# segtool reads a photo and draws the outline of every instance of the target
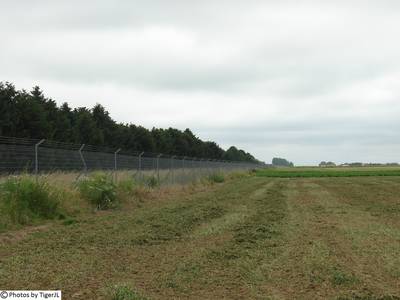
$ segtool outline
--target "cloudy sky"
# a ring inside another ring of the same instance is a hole
[[[191,128],[201,139],[217,141],[222,147],[236,145],[254,154],[258,158],[269,162],[273,156],[285,157],[299,164],[316,164],[322,160],[400,162],[400,0],[341,0],[331,1],[291,0],[271,1],[267,0],[139,1],[130,0],[104,1],[2,0],[0,14],[0,81],[11,81],[19,88],[29,89],[38,84],[47,95],[61,102],[68,101],[72,107],[91,106],[98,102],[105,106],[116,121],[130,122],[148,127],[175,127],[180,129]]]

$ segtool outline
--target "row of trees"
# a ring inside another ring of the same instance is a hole
[[[83,143],[101,146],[120,147],[132,151],[139,151],[154,152],[175,155],[238,161],[258,161],[250,154],[232,146],[226,152],[214,142],[208,141],[203,141],[197,137],[188,129],[183,131],[172,128],[165,129],[155,128],[149,130],[141,126],[119,123],[115,122],[103,106],[98,104],[91,109],[81,107],[72,109],[66,102],[59,107],[54,100],[45,97],[39,87],[34,87],[32,91],[16,90],[13,84],[0,82],[0,136],[8,136],[28,138],[43,138],[72,143]]]
[[[321,163],[320,161],[319,167],[335,167],[336,165],[334,162],[330,161],[322,161]]]
[[[272,164],[273,166],[282,167],[292,167],[294,166],[293,162],[288,161],[287,159],[275,157],[275,158],[272,159]]]
[[[321,167],[337,167],[335,166],[344,167],[382,167],[395,166],[399,166],[399,164],[397,163],[365,163],[359,162],[345,163],[337,165],[333,162],[329,161],[327,162],[323,161],[318,165]]]

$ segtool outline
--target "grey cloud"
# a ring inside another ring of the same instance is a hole
[[[29,88],[36,83],[42,86],[48,94],[61,102],[67,100],[77,107],[102,102],[118,121],[140,123],[148,127],[159,126],[192,127],[203,139],[213,139],[225,146],[238,145],[268,161],[275,153],[285,155],[299,163],[316,163],[319,159],[358,160],[394,159],[399,145],[396,138],[400,125],[400,87],[395,83],[400,81],[400,2],[392,0],[375,1],[339,0],[334,2],[285,0],[281,1],[166,1],[93,1],[5,0],[0,15],[0,32],[2,39],[0,50],[0,79],[15,82],[19,88]]]

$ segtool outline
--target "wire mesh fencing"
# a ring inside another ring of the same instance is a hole
[[[103,147],[81,144],[74,144],[58,142],[45,139],[28,139],[5,137],[0,137],[0,173],[7,174],[29,173],[35,175],[67,172],[76,175],[76,180],[92,172],[99,171],[111,172],[116,179],[120,176],[132,176],[138,181],[160,184],[181,184],[193,181],[217,172],[229,172],[250,170],[263,167],[262,163],[239,162],[181,156],[174,156],[155,153],[126,151],[120,148]]]

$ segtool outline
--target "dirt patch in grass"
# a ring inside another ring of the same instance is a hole
[[[11,245],[9,244],[17,243],[24,239],[28,236],[33,233],[38,232],[45,230],[50,227],[49,223],[44,225],[36,226],[31,226],[18,230],[7,232],[0,234],[0,244],[6,244]]]

